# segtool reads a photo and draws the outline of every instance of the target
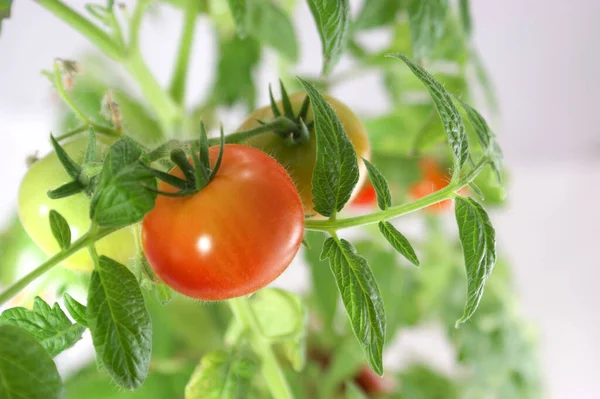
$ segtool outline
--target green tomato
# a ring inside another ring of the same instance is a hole
[[[72,180],[61,164],[56,154],[52,152],[32,165],[22,181],[19,191],[18,199],[19,203],[19,216],[25,230],[37,245],[45,252],[50,255],[60,252],[60,248],[51,231],[49,221],[49,213],[52,209],[60,213],[69,222],[73,242],[88,231],[91,223],[89,216],[90,200],[83,192],[69,197],[52,200],[47,195],[47,191],[61,186]],[[124,228],[102,239],[95,244],[98,252],[124,264],[128,264],[135,255],[135,242],[132,228]],[[62,262],[69,269],[88,272],[93,269],[93,262],[87,250],[83,249]],[[82,164],[87,144],[87,138],[77,138],[67,143],[62,146],[75,162]],[[99,140],[98,149],[103,152],[108,148],[107,140]]]
[[[313,171],[316,163],[316,135],[312,133],[308,142],[292,146],[287,145],[284,139],[275,134],[262,134],[246,140],[243,144],[260,149],[273,157],[284,166],[294,182],[302,200],[305,215],[314,215],[312,188]],[[366,131],[363,125],[350,108],[335,98],[325,95],[324,97],[331,106],[344,127],[350,141],[354,147],[358,160],[360,176],[351,199],[355,197],[361,189],[366,177],[366,168],[361,158],[370,159],[370,147]],[[267,106],[254,111],[248,118],[237,130],[241,131],[253,129],[260,126],[259,120],[266,122],[272,121],[275,117],[270,106]],[[298,113],[307,94],[299,91],[289,96],[294,113]],[[312,108],[310,108],[305,122],[310,123],[313,119]],[[283,109],[281,101],[277,103],[278,109]]]

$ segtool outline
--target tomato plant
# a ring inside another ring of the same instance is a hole
[[[90,198],[84,193],[79,193],[65,198],[51,199],[48,195],[48,191],[55,189],[72,180],[61,164],[56,154],[52,152],[36,162],[32,165],[23,179],[19,191],[19,216],[24,228],[38,246],[48,254],[59,252],[60,248],[52,233],[48,218],[50,210],[55,210],[64,216],[69,223],[72,239],[76,240],[89,230],[91,223],[89,214],[90,204]],[[125,264],[134,258],[136,252],[133,233],[130,228],[126,228],[98,241],[97,246],[101,252]],[[93,262],[86,249],[82,249],[64,261],[65,266],[74,270],[89,272],[93,269]],[[77,138],[64,144],[65,151],[79,164],[83,161],[88,140],[84,138]],[[107,150],[110,141],[102,140],[99,145],[101,150]]]
[[[312,181],[316,158],[316,134],[309,132],[309,139],[290,144],[288,137],[283,137],[275,134],[254,136],[245,141],[244,144],[260,149],[273,157],[286,168],[293,180],[301,197],[305,214],[312,216],[315,212],[313,206]],[[355,150],[360,166],[360,178],[353,195],[354,196],[358,193],[366,176],[366,169],[360,158],[369,159],[370,153],[369,143],[365,129],[361,122],[349,108],[339,100],[326,95],[325,100],[329,103],[344,127],[346,133]],[[243,122],[237,131],[244,131],[254,129],[261,126],[261,122],[270,122],[276,117],[272,106],[266,106],[256,110]],[[301,111],[303,103],[307,97],[306,93],[299,92],[289,95],[289,101],[293,113],[297,114]],[[312,109],[309,107],[304,123],[309,125],[313,120]],[[275,104],[278,109],[284,109],[283,100]]]
[[[295,256],[302,240],[304,218],[299,198],[292,181],[285,171],[274,159],[259,151],[245,146],[230,144],[225,146],[221,165],[213,180],[199,192],[188,197],[174,198],[163,196],[159,197],[153,210],[143,220],[143,241],[144,251],[151,266],[161,279],[178,292],[198,299],[209,300],[222,300],[252,293],[270,283],[285,270]],[[218,147],[211,147],[210,154],[212,164],[217,160]],[[159,188],[172,193],[174,188],[163,182]],[[171,174],[180,177],[185,176],[179,168]]]
[[[307,0],[322,46],[302,47],[293,18],[298,0],[191,1],[143,0],[116,5],[113,0],[84,6],[81,12],[58,0],[36,0],[39,5],[90,41],[106,58],[56,58],[45,72],[61,105],[52,153],[33,164],[23,179],[19,193],[19,215],[28,237],[15,227],[0,234],[0,306],[11,305],[0,313],[0,397],[47,398],[271,398],[275,399],[426,398],[537,398],[540,390],[534,343],[525,320],[516,311],[510,267],[497,255],[495,229],[483,205],[501,205],[505,173],[502,152],[490,124],[472,105],[472,88],[483,85],[492,109],[494,100],[483,64],[474,51],[468,2],[370,0],[351,14],[349,1]],[[141,26],[151,7],[161,13],[163,2],[181,10],[182,30],[169,86],[164,88],[141,52]],[[398,369],[386,367],[391,346],[406,329],[438,325],[457,370],[444,376],[429,364],[410,364]],[[202,58],[203,66],[216,65],[214,79],[208,93],[192,93],[201,101],[191,104],[190,61],[195,48],[196,25],[200,15],[215,36],[217,59]],[[96,357],[69,376],[60,376],[53,358],[77,344],[88,329]],[[366,103],[379,93],[368,84],[352,87],[354,81],[373,75],[383,84],[385,106],[379,111],[348,107],[331,94],[357,92]],[[430,214],[419,236],[397,221],[404,216],[453,207],[458,234],[450,234]],[[48,255],[23,276],[20,269],[34,240]],[[279,103],[257,83],[258,70],[282,84]],[[269,287],[288,267],[299,266],[291,275],[297,292]],[[365,31],[376,28],[386,33],[379,49],[372,49],[363,38]],[[306,71],[299,55],[321,58],[320,73]],[[238,130],[211,137],[221,119]],[[10,16],[12,1],[0,1],[0,22]],[[128,88],[118,73],[124,71],[136,87]],[[62,265],[91,273],[71,273],[54,267]],[[234,119],[240,108],[249,114],[245,121]],[[362,206],[359,213],[347,212],[347,204]],[[12,24],[2,26],[3,41]],[[263,68],[266,59],[279,69]]]

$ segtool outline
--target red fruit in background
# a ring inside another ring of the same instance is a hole
[[[376,192],[373,186],[370,182],[367,182],[359,192],[355,199],[351,203],[351,205],[356,206],[373,206],[377,203],[377,199]]]

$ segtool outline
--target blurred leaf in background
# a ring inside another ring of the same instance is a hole
[[[2,30],[2,23],[4,19],[6,19],[10,18],[11,12],[12,0],[0,0],[0,34]]]
[[[0,233],[0,285],[7,286],[14,280],[17,270],[41,263],[45,257],[43,253],[35,244],[27,234],[23,228],[16,214],[9,221]]]

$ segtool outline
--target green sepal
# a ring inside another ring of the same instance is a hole
[[[79,193],[84,191],[85,187],[81,182],[77,181],[72,181],[52,190],[48,190],[47,193],[48,197],[52,199],[56,199],[65,198]]]
[[[51,143],[56,153],[59,160],[63,166],[66,172],[75,180],[79,179],[81,172],[81,168],[66,152],[60,145],[56,140],[52,134],[50,136]]]

